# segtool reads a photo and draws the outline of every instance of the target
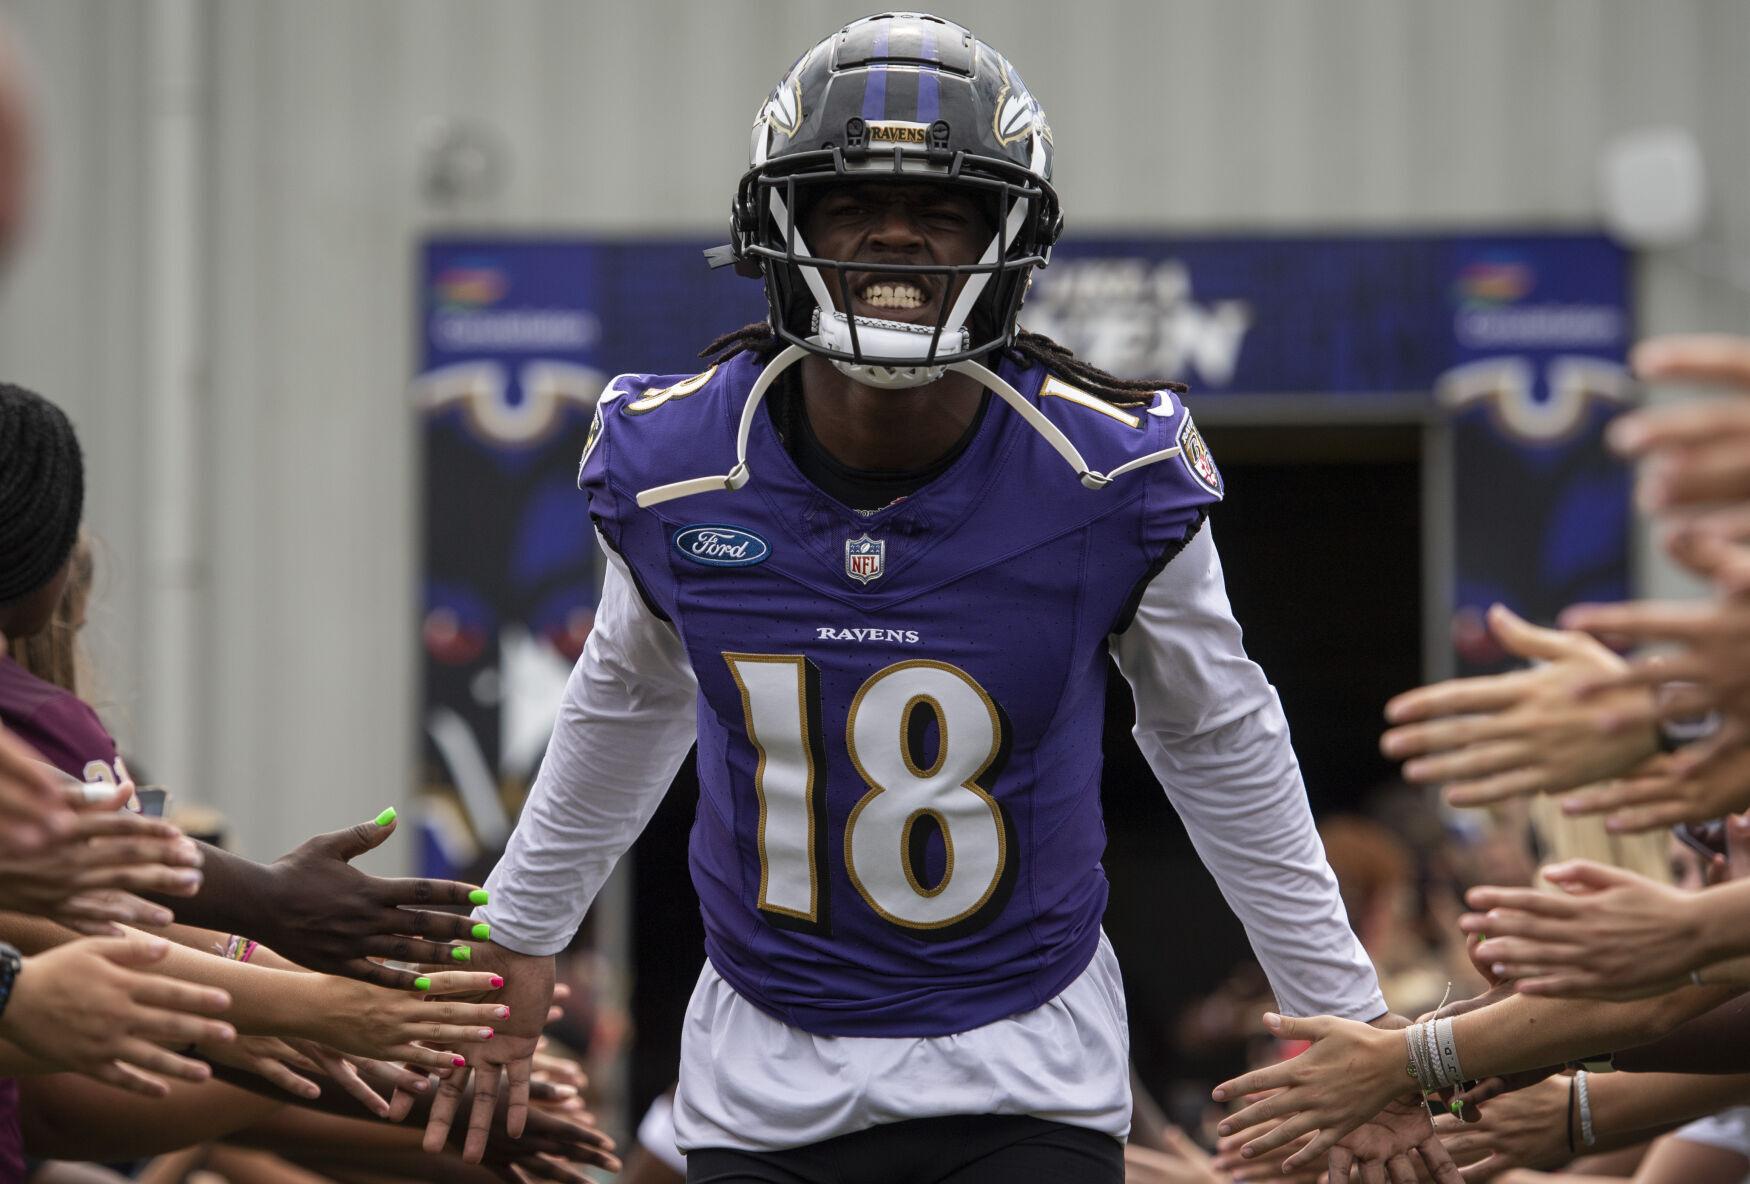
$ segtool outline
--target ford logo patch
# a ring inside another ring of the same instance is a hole
[[[744,529],[725,525],[701,524],[684,528],[674,535],[674,545],[681,554],[694,562],[711,566],[729,567],[754,565],[764,561],[771,552],[767,542],[758,535]]]

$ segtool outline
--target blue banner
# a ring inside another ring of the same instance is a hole
[[[1627,473],[1603,452],[1601,428],[1629,395],[1623,363],[1631,332],[1626,254],[1599,235],[1075,238],[1037,276],[1023,321],[1114,373],[1186,380],[1192,403],[1265,394],[1337,395],[1356,400],[1420,393],[1451,417],[1454,462],[1455,646],[1464,665],[1483,669],[1501,658],[1478,628],[1481,610],[1497,599],[1544,620],[1571,601],[1625,596],[1629,573]],[[699,350],[716,335],[766,316],[760,284],[703,265],[704,241],[445,236],[424,246],[421,274],[421,370],[416,385],[425,449],[424,689],[425,782],[438,793],[428,865],[452,868],[504,836],[513,804],[533,773],[565,674],[587,635],[595,598],[593,533],[572,482],[595,399],[608,377],[620,371],[694,372]]]

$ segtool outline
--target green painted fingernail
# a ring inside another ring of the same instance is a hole
[[[384,809],[376,818],[375,821],[379,827],[386,827],[396,819],[397,813],[396,808],[392,806]]]
[[[451,957],[457,961],[469,961],[471,958],[471,949],[466,946],[456,946],[451,949]]]
[[[489,941],[491,930],[490,924],[482,922],[474,925],[471,932],[474,939],[481,942]]]
[[[483,889],[473,889],[468,895],[468,900],[475,905],[486,905],[489,901],[489,894],[487,890]]]
[[[415,979],[415,988],[420,991],[429,991],[431,987],[431,979],[426,976],[420,976]]]

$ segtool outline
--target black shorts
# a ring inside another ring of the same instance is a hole
[[[1123,1145],[1116,1139],[1095,1131],[1026,1116],[966,1115],[910,1120],[875,1127],[807,1146],[775,1152],[751,1152],[719,1148],[698,1149],[687,1155],[687,1184],[1123,1184]]]

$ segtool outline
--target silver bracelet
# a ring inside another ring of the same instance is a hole
[[[1582,1069],[1575,1074],[1575,1082],[1577,1089],[1581,1132],[1584,1145],[1590,1148],[1596,1144],[1596,1138],[1592,1122],[1589,1100],[1588,1073]]]

